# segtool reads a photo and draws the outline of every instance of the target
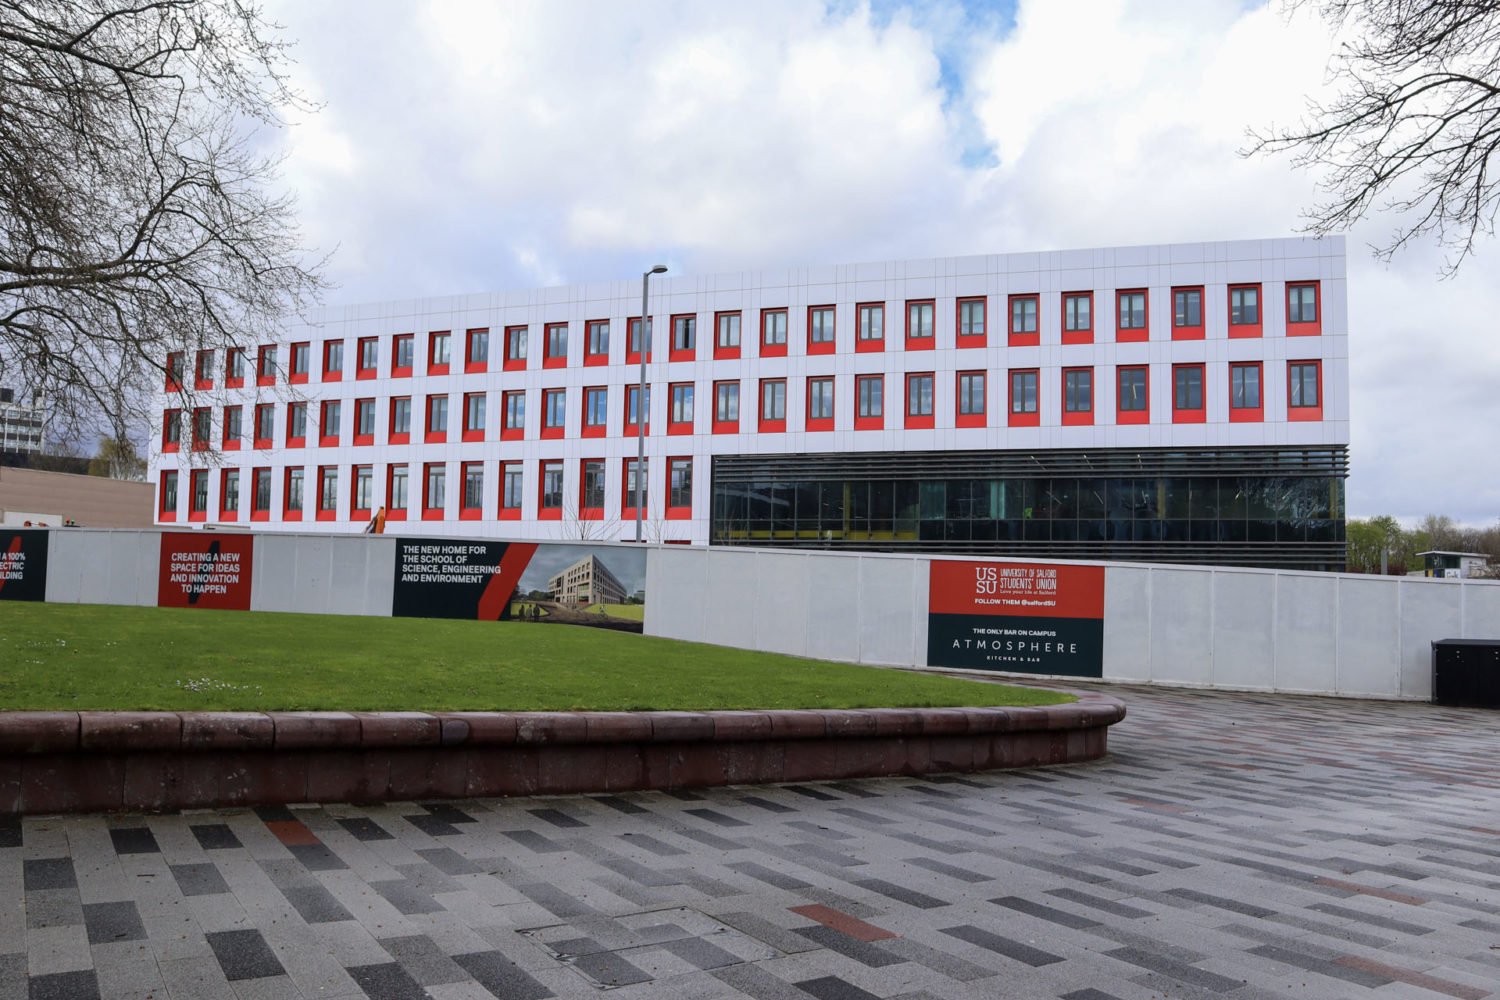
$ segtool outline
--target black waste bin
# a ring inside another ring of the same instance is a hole
[[[1433,702],[1444,705],[1500,708],[1500,639],[1444,639],[1433,642]]]

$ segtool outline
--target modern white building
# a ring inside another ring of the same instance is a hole
[[[1280,239],[939,258],[653,278],[651,289],[645,539],[652,541],[971,552],[1342,569],[1348,419],[1345,248],[1342,240]],[[153,463],[160,523],[231,522],[272,530],[361,531],[383,506],[389,532],[530,539],[634,539],[641,283],[632,280],[330,308],[275,343],[173,356]]]
[[[24,405],[15,400],[14,390],[0,387],[0,452],[18,454],[42,454],[45,441],[46,408],[40,404]]]

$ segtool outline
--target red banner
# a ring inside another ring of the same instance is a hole
[[[241,534],[194,532],[190,533],[164,533],[161,537],[158,601],[160,607],[194,607],[218,609],[249,610],[251,594],[253,536]]]
[[[929,611],[935,614],[951,614],[1089,619],[1102,619],[1104,607],[1104,568],[1100,566],[1048,565],[984,561],[980,562],[933,560],[930,565]]]

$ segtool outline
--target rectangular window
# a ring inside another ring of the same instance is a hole
[[[760,352],[763,357],[785,356],[787,350],[788,326],[787,310],[783,309],[761,310],[761,345]]]
[[[627,385],[625,396],[625,417],[624,421],[628,433],[636,433],[640,421],[638,415],[641,409],[639,405],[640,385]],[[647,385],[645,396],[645,420],[648,434],[649,432],[651,386]]]
[[[411,397],[392,397],[390,405],[390,444],[406,444],[409,440],[411,421]]]
[[[733,433],[739,431],[739,417],[740,385],[738,381],[717,382],[714,387],[715,397],[714,429],[716,433]]]
[[[482,392],[464,394],[464,423],[462,437],[464,441],[483,441],[486,425],[487,395]]]
[[[337,506],[338,482],[338,471],[336,466],[319,467],[319,499],[317,513],[317,520],[330,520],[336,518]]]
[[[291,362],[289,376],[289,383],[305,383],[309,374],[310,362],[310,343],[303,342],[291,344]]]
[[[441,331],[429,333],[429,349],[427,370],[428,374],[448,374],[451,357],[450,336],[449,331]]]
[[[877,352],[884,350],[884,325],[883,321],[884,307],[882,303],[867,303],[858,305],[856,309],[857,325],[856,352]]]
[[[1062,343],[1091,343],[1093,339],[1092,326],[1092,292],[1065,293],[1062,297],[1063,314]]]
[[[970,298],[957,300],[957,347],[985,347],[987,310],[985,298]]]
[[[761,424],[764,429],[775,430],[784,430],[786,411],[786,383],[784,379],[771,379],[761,381]]]
[[[567,363],[568,339],[568,323],[552,323],[544,326],[544,367],[551,368],[565,367]]]
[[[1062,424],[1067,425],[1093,424],[1093,389],[1091,368],[1063,369],[1063,401]]]
[[[1287,336],[1314,336],[1321,334],[1321,323],[1318,299],[1319,295],[1319,283],[1289,283],[1287,287]]]
[[[484,492],[483,462],[464,462],[461,467],[463,486],[462,500],[459,519],[468,520],[480,519],[482,512]]]
[[[563,463],[559,460],[541,461],[541,475],[539,507],[539,517],[546,519],[560,518],[563,504]]]
[[[405,518],[409,505],[409,477],[407,464],[394,464],[388,468],[387,507],[387,519],[401,520]]]
[[[367,516],[372,509],[373,501],[373,470],[371,465],[360,465],[353,468],[353,481],[354,485],[351,503],[351,510],[356,512],[356,516],[363,515]]]
[[[608,395],[606,387],[585,387],[582,437],[604,436],[607,422],[607,405]]]
[[[224,408],[223,425],[223,447],[227,450],[236,450],[240,449],[243,434],[242,421],[242,406],[229,406]]]
[[[398,335],[393,338],[392,367],[392,377],[411,376],[414,363],[414,334]]]
[[[425,442],[440,442],[445,440],[448,427],[448,405],[449,401],[447,395],[439,395],[427,397],[427,415],[425,433]]]
[[[181,411],[177,409],[171,409],[164,412],[163,429],[163,451],[170,452],[179,450],[182,436],[182,426]]]
[[[503,393],[503,412],[502,439],[511,440],[518,440],[524,437],[525,417],[525,391],[518,390]]]
[[[692,458],[673,458],[668,461],[669,482],[668,487],[668,518],[690,514],[692,505]]]
[[[466,330],[466,349],[465,372],[482,372],[487,370],[489,333],[488,328],[479,328]]]
[[[195,368],[195,389],[207,389],[212,387],[213,383],[214,350],[199,350],[196,355]]]
[[[208,470],[191,470],[190,475],[190,506],[189,510],[190,520],[206,520],[208,505]]]
[[[1144,290],[1122,290],[1117,293],[1117,323],[1116,340],[1120,342],[1144,341],[1149,339],[1148,302],[1148,293]]]
[[[672,340],[670,360],[692,360],[696,351],[696,316],[690,315],[672,316]]]
[[[446,503],[446,467],[444,463],[430,463],[425,466],[425,477],[423,518],[429,520],[441,520]]]
[[[292,403],[288,405],[287,447],[302,447],[305,443],[307,424],[307,402]]]
[[[608,363],[610,323],[606,320],[587,321],[586,328],[585,365],[600,365]]]
[[[1203,422],[1205,410],[1203,388],[1204,365],[1198,364],[1173,365],[1173,422]]]
[[[167,374],[165,387],[167,392],[176,392],[181,390],[184,377],[184,371],[185,361],[183,352],[170,352],[167,357]]]
[[[1194,339],[1204,339],[1204,325],[1202,305],[1203,291],[1201,287],[1173,288],[1173,314],[1172,337],[1177,340]]]
[[[245,351],[241,348],[229,348],[226,352],[226,365],[225,369],[226,387],[235,388],[242,386],[245,372]]]
[[[254,411],[255,419],[254,437],[253,446],[262,449],[268,449],[273,446],[274,430],[274,404],[257,404]]]
[[[163,520],[174,520],[178,505],[179,479],[179,473],[175,471],[163,471],[161,478],[161,494],[160,509]]]
[[[716,325],[715,358],[736,358],[740,356],[741,338],[741,314],[737,312],[716,313]]]
[[[935,303],[930,301],[913,301],[907,303],[907,327],[906,331],[907,349],[932,349],[935,342],[935,327],[934,323]]]
[[[670,409],[668,433],[673,434],[691,433],[694,414],[694,386],[691,382],[670,385]]]
[[[257,385],[268,386],[275,384],[276,364],[276,346],[261,346],[258,351],[257,366]]]
[[[632,363],[639,363],[641,354],[641,322],[639,318],[632,318],[627,321],[627,362]],[[645,329],[646,352],[647,360],[651,360],[651,341],[653,329],[653,321],[648,320]]]
[[[1262,419],[1261,363],[1232,363],[1229,368],[1230,382],[1230,408],[1229,417],[1231,422],[1258,421]]]
[[[642,475],[637,476],[637,459],[626,459],[624,463],[624,481],[622,495],[622,511],[626,517],[634,516],[638,505],[643,513],[649,508],[649,459],[645,464]]]
[[[253,473],[252,519],[267,519],[271,508],[271,470],[267,468],[256,468]]]
[[[957,377],[957,388],[958,392],[957,409],[957,426],[984,426],[986,412],[986,372],[958,372]]]
[[[501,503],[502,517],[519,518],[522,507],[524,481],[522,463],[518,462],[502,462],[501,483]]]
[[[1260,285],[1246,285],[1230,286],[1228,290],[1229,306],[1229,338],[1253,338],[1262,336],[1262,318],[1260,306]]]
[[[1139,424],[1149,422],[1148,369],[1143,365],[1117,368],[1117,422],[1121,424]]]
[[[319,445],[324,446],[337,446],[341,427],[341,403],[337,401],[327,401],[322,404],[320,418],[320,436]]]
[[[304,468],[297,467],[286,469],[286,483],[284,495],[284,519],[293,520],[300,519],[304,506]]]
[[[324,342],[324,351],[322,380],[326,382],[341,381],[343,368],[343,344],[342,340]]]
[[[372,398],[355,400],[355,430],[354,445],[369,445],[374,443],[375,411],[376,401]]]
[[[1009,424],[1013,426],[1035,426],[1039,424],[1039,400],[1038,395],[1039,373],[1035,368],[1024,370],[1011,370],[1010,375]]]
[[[193,450],[198,451],[209,449],[211,443],[211,408],[202,407],[194,409],[193,418]]]
[[[360,338],[358,342],[358,358],[357,379],[363,380],[377,378],[378,370],[379,340],[375,337]]]
[[[808,327],[807,354],[825,354],[834,352],[836,343],[835,318],[835,310],[833,306],[813,306],[808,309],[807,317]]]
[[[905,425],[909,428],[923,428],[933,426],[934,398],[934,377],[931,373],[907,374],[906,381],[906,418]]]
[[[856,414],[855,425],[856,429],[876,429],[883,426],[883,376],[879,375],[856,376]]]
[[[834,379],[830,377],[812,377],[807,380],[807,401],[806,430],[833,430],[834,412]]]
[[[1011,346],[1029,346],[1039,344],[1038,305],[1039,299],[1037,295],[1028,294],[1009,296],[1010,322],[1009,342]]]
[[[1293,361],[1288,363],[1288,420],[1299,421],[1320,420],[1322,416],[1320,376],[1320,363],[1316,361]]]
[[[554,438],[563,436],[565,430],[566,414],[566,389],[544,389],[542,396],[544,422],[541,437],[546,438]]]
[[[605,462],[601,459],[586,459],[581,462],[580,510],[591,512],[590,517],[597,518],[601,516],[605,501]]]
[[[525,325],[507,327],[505,333],[505,354],[503,367],[507,370],[525,369],[528,352],[528,329]]]

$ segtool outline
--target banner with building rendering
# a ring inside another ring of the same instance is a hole
[[[635,632],[644,631],[646,550],[628,546],[507,542],[453,539],[397,538],[392,615],[400,617],[433,617],[581,625]]]

